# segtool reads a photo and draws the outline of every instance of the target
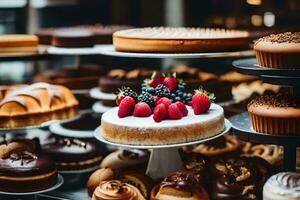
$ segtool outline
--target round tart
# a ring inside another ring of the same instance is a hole
[[[73,117],[77,114],[78,102],[75,98],[70,90],[63,86],[56,85],[52,85],[45,83],[37,83],[27,86],[16,87],[13,89],[6,92],[5,98],[0,101],[0,128],[10,128],[23,127],[35,125],[39,125],[45,122],[52,120],[67,119]]]
[[[282,94],[276,95],[264,95],[253,100],[248,104],[247,108],[251,118],[252,126],[254,130],[260,133],[279,135],[295,135],[300,133],[300,100],[291,96]]]
[[[129,116],[125,118],[118,118],[118,107],[113,108],[102,115],[101,122],[101,133],[104,138],[109,141],[122,144],[145,145],[172,144],[189,142],[213,136],[223,131],[224,127],[224,115],[223,108],[216,104],[212,104],[208,113],[205,113],[201,115],[195,115],[192,108],[188,107],[188,115],[179,120],[165,120],[159,123],[155,122],[152,116],[146,117],[139,117]]]
[[[300,193],[299,189],[300,185],[300,175],[296,173],[288,172],[282,172],[272,176],[266,183],[264,186],[263,191],[263,199],[266,200],[299,200],[300,198]]]
[[[33,35],[22,35],[19,34],[15,35],[1,35],[0,38],[0,53],[33,53],[38,51],[38,40],[37,36]]]
[[[48,188],[52,186],[56,183],[57,177],[57,170],[55,164],[51,158],[47,156],[36,151],[36,145],[30,140],[25,140],[17,139],[19,140],[12,141],[7,144],[0,145],[0,191],[18,193],[39,191]]]
[[[99,165],[102,159],[102,156],[98,155],[98,149],[95,142],[91,141],[83,141],[78,139],[52,136],[51,135],[48,139],[43,142],[42,149],[45,153],[52,157],[55,162],[59,170],[63,171],[72,170],[79,170],[91,168]]]
[[[271,68],[286,69],[291,69],[300,68],[300,62],[299,58],[300,54],[300,32],[291,33],[290,31],[285,33],[275,34],[261,38],[255,43],[254,48],[256,54],[256,58],[259,65],[263,67]]]
[[[117,51],[132,52],[150,52],[173,53],[207,52],[220,51],[229,51],[249,48],[248,32],[242,31],[219,29],[197,28],[182,28],[160,27],[153,27],[151,28],[140,28],[118,31],[113,34],[113,45]]]

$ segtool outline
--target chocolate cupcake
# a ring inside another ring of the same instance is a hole
[[[300,198],[300,193],[299,189],[300,185],[300,174],[289,172],[281,172],[270,177],[264,186],[263,191],[263,199],[266,200],[299,200]]]
[[[253,100],[249,103],[247,107],[249,114],[251,118],[252,126],[254,130],[260,133],[270,134],[277,135],[295,135],[300,133],[300,99],[284,94],[279,94],[277,95],[264,95]]]
[[[9,142],[0,146],[0,191],[17,193],[32,192],[43,190],[51,187],[56,184],[57,178],[57,170],[55,164],[51,158],[43,153],[39,152],[38,145],[34,141],[26,139],[17,139]]]
[[[87,140],[84,141],[79,139],[74,138],[60,137],[52,135],[43,141],[42,148],[43,152],[52,157],[56,163],[59,171],[80,170],[87,169],[95,167],[99,165],[102,159],[102,155],[99,155],[98,148],[95,141]]]
[[[300,62],[299,58],[300,54],[300,32],[295,32],[293,33],[289,32],[284,33],[275,34],[261,38],[255,43],[254,48],[256,55],[257,61],[260,66],[269,68],[288,69],[293,69],[300,68]]]

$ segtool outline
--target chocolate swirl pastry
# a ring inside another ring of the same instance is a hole
[[[56,165],[51,158],[37,151],[36,147],[30,140],[24,139],[19,139],[6,144],[0,145],[0,191],[13,192],[29,192],[42,190],[50,187],[56,183],[57,175]]]
[[[131,185],[121,181],[117,180],[110,180],[112,181],[107,181],[101,182],[99,186],[96,189],[93,194],[92,200],[142,200],[146,200],[137,188]]]
[[[273,175],[269,180],[268,178],[268,180],[264,186],[263,191],[263,199],[266,200],[296,200],[300,199],[300,175],[296,173],[288,172],[284,172]]]
[[[214,140],[199,145],[195,147],[192,151],[196,153],[199,153],[210,158],[222,156],[229,154],[237,153],[241,148],[242,146],[240,142],[235,136],[231,135],[224,135],[226,136],[222,136]]]
[[[96,166],[101,163],[102,157],[98,151],[95,141],[83,140],[78,139],[74,138],[60,137],[52,135],[43,142],[42,149],[43,151],[54,159],[57,165],[59,170],[77,170],[90,168]]]
[[[172,174],[164,179],[159,186],[154,187],[151,192],[151,199],[154,200],[177,199],[175,198],[178,198],[196,200],[205,200],[209,199],[208,195],[206,191],[202,186],[201,183],[202,179],[201,176],[190,171],[184,171],[179,171]]]
[[[130,150],[132,151],[124,150],[118,150],[114,152],[105,157],[101,163],[100,167],[103,168],[107,167],[112,169],[125,170],[133,170],[144,171],[147,164],[147,162],[149,158],[149,153],[148,151],[138,150]]]
[[[140,86],[144,79],[149,78],[151,78],[150,77],[154,71],[154,70],[145,69],[143,68],[138,68],[140,69],[136,69],[129,71],[128,71],[121,69],[114,69],[109,71],[106,76],[104,76],[99,79],[99,87],[102,92],[109,93],[116,93],[120,89],[123,87],[129,87],[135,91],[140,93]]]

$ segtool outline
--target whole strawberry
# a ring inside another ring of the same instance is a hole
[[[166,106],[165,105],[161,103],[162,104],[158,104],[155,108],[153,112],[153,118],[155,122],[160,122],[165,119],[167,119],[168,115],[168,111]]]
[[[129,87],[122,87],[122,89],[119,89],[119,92],[116,98],[116,102],[118,106],[119,105],[123,99],[127,96],[129,96],[136,100],[137,96],[136,92],[134,91]]]
[[[211,103],[214,99],[215,101],[215,97],[213,93],[209,93],[202,89],[198,89],[200,90],[195,90],[195,93],[192,98],[192,105],[194,112],[195,116],[196,115],[202,114],[208,112],[209,109],[211,105]]]
[[[177,89],[179,82],[176,78],[177,77],[171,76],[167,77],[163,80],[163,83],[169,90],[171,92],[175,91]]]
[[[159,75],[155,72],[154,72],[151,77],[151,79],[147,82],[148,86],[155,88],[157,85],[162,84],[165,78],[164,79],[163,75]]]
[[[137,101],[133,100],[135,99],[129,96],[127,96],[123,98],[119,105],[118,115],[121,119],[122,118],[132,115],[133,113],[136,102]]]
[[[134,108],[133,116],[138,117],[149,117],[152,113],[152,111],[150,107],[147,103],[141,102],[140,102],[136,104]]]

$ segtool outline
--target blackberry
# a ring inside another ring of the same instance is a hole
[[[121,88],[120,93],[122,93],[122,95],[127,96],[129,96],[135,99],[137,99],[137,93],[134,91],[129,87],[122,87],[122,90]]]
[[[169,98],[171,94],[169,90],[165,85],[161,84],[159,85],[155,88],[155,92],[156,96],[161,97],[165,97]]]
[[[155,104],[155,100],[153,96],[149,93],[147,92],[146,92],[142,93],[142,94],[138,96],[138,101],[141,102],[147,103],[151,108],[153,108]]]

